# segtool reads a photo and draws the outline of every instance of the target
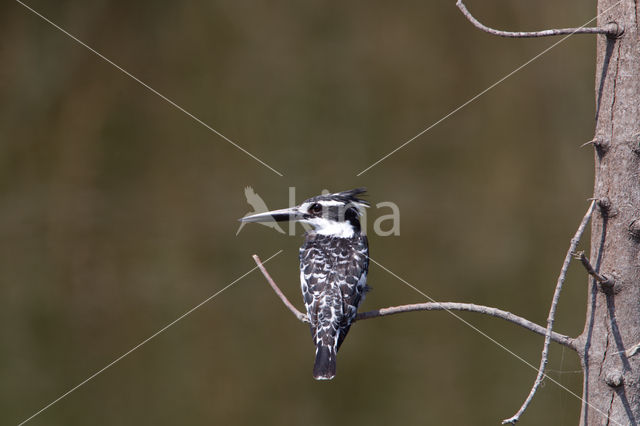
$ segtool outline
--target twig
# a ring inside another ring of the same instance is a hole
[[[624,352],[626,357],[629,358],[633,356],[640,351],[640,342],[629,349],[625,351]]]
[[[487,315],[502,319],[520,326],[535,333],[545,336],[547,329],[531,321],[507,311],[492,307],[467,303],[447,302],[429,302],[427,303],[411,304],[391,307],[360,313],[356,317],[356,321],[392,315],[401,313],[417,311],[437,311],[441,310],[450,311],[462,311],[473,312]],[[552,332],[550,340],[575,350],[575,346],[574,339],[556,332]]]
[[[266,269],[257,255],[252,256],[258,267],[265,277],[273,290],[285,305],[300,321],[308,323],[309,322],[308,317],[297,309],[287,298],[282,292],[274,281],[269,274]]]
[[[583,251],[581,251],[574,254],[575,258],[581,261],[582,264],[588,273],[589,275],[593,276],[595,280],[599,282],[602,285],[609,285],[613,284],[611,280],[607,277],[602,275],[595,271],[594,267],[591,264],[589,260],[585,255]]]
[[[455,311],[463,311],[479,313],[502,319],[510,322],[541,335],[546,336],[547,329],[526,319],[506,311],[497,308],[467,303],[443,302],[431,302],[427,303],[411,304],[386,308],[360,313],[356,317],[354,321],[358,321],[408,312],[421,311],[436,311],[440,310]],[[294,315],[299,320],[303,322],[308,322],[308,317],[294,307],[282,292],[266,270],[262,264],[258,256],[254,255],[254,260],[274,291],[285,305]],[[552,341],[558,343],[575,350],[575,346],[574,339],[556,332],[552,332],[550,337]]]
[[[531,402],[545,375],[544,371],[548,361],[548,353],[555,316],[556,309],[559,298],[566,276],[570,262],[582,235],[591,217],[595,207],[596,200],[592,200],[591,203],[570,243],[570,246],[565,257],[557,282],[548,317],[544,344],[542,352],[541,360],[537,376],[528,396],[516,414],[510,418],[503,420],[503,424],[509,423],[514,424],[518,421]]]
[[[611,22],[601,27],[584,27],[557,29],[553,29],[529,32],[514,32],[497,30],[486,26],[477,20],[468,10],[461,0],[457,0],[456,5],[464,15],[474,26],[483,31],[498,36],[512,38],[531,38],[562,35],[573,34],[604,34],[611,38],[616,38],[621,36],[624,30],[621,26],[614,22]]]

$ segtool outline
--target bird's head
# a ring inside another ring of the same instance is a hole
[[[369,203],[357,197],[366,191],[365,187],[346,191],[313,197],[306,200],[299,205],[291,208],[271,211],[243,217],[239,220],[245,222],[284,221],[295,221],[308,224],[314,227],[317,234],[334,236],[344,238],[349,238],[361,232],[360,219],[365,207],[368,207]]]

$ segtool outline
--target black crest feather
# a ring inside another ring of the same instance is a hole
[[[330,194],[315,196],[305,201],[308,202],[314,202],[326,200],[330,200],[341,201],[346,204],[351,203],[355,203],[367,206],[371,205],[367,201],[358,197],[358,195],[366,193],[366,188],[362,187],[344,191]]]

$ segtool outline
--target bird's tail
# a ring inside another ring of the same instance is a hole
[[[336,374],[336,350],[332,347],[319,345],[321,346],[317,346],[315,362],[313,372],[314,379],[319,380],[330,380],[334,378]]]

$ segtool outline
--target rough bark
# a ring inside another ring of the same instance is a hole
[[[625,352],[640,342],[640,219],[640,197],[640,42],[638,30],[638,0],[598,0],[598,26],[614,21],[624,26],[624,33],[617,41],[598,35],[597,46],[595,157],[595,180],[594,197],[600,200],[600,209],[592,218],[591,258],[597,272],[614,280],[613,286],[603,286],[590,278],[587,317],[584,331],[577,341],[577,347],[583,363],[584,375],[583,404],[580,425],[636,425],[640,419],[640,353],[627,356]]]

